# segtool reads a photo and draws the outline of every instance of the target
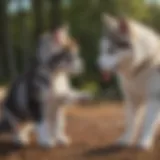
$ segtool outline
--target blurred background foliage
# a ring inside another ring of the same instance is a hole
[[[103,82],[96,66],[96,59],[98,52],[99,37],[101,33],[101,27],[100,16],[103,11],[115,15],[123,14],[143,22],[153,27],[158,31],[160,31],[160,0],[149,0],[151,1],[143,0],[0,0],[0,52],[1,56],[0,61],[0,79],[1,83],[7,83],[13,79],[27,68],[32,57],[35,53],[36,43],[39,35],[52,27],[61,20],[68,22],[70,25],[72,34],[78,41],[81,47],[81,54],[85,61],[86,67],[86,72],[81,76],[74,80],[74,84],[83,89],[89,90],[94,93],[102,97],[102,95],[111,98],[116,98],[120,97],[119,89],[117,86],[116,76],[108,83]]]

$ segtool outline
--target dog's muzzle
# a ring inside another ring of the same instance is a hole
[[[103,67],[99,61],[98,62],[98,69],[102,76],[102,79],[107,82],[111,80],[113,74],[113,70],[115,69],[109,70],[108,71],[105,67],[104,69]]]

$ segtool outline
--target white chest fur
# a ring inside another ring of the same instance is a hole
[[[67,95],[68,91],[69,93],[70,87],[69,78],[67,74],[63,72],[61,72],[54,76],[52,83],[52,85],[53,91],[56,96],[63,96]]]

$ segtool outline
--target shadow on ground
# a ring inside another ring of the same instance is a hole
[[[11,142],[1,141],[0,142],[0,156],[6,156],[11,153],[12,153],[21,149],[21,146],[16,145]]]
[[[41,148],[34,144],[24,148],[11,143],[10,138],[5,135],[4,138],[0,136],[0,160],[160,160],[160,141],[156,141],[156,146],[153,152],[149,153],[141,151],[140,149],[134,148],[130,148],[122,146],[109,145],[114,143],[117,138],[121,135],[124,129],[123,124],[119,123],[123,118],[123,111],[120,103],[102,103],[95,107],[90,106],[88,107],[81,107],[71,108],[67,113],[68,120],[67,125],[67,134],[72,138],[72,143],[69,147],[58,146],[52,149],[45,150]],[[117,125],[113,125],[113,121]]]

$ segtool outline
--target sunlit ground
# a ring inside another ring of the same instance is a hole
[[[25,148],[15,148],[9,140],[9,137],[4,139],[5,136],[1,136],[0,141],[0,159],[11,160],[29,160],[33,159],[44,160],[84,160],[82,159],[91,160],[151,160],[160,160],[160,155],[159,151],[160,147],[160,142],[157,138],[155,149],[151,152],[146,152],[136,149],[127,148],[123,148],[120,150],[115,150],[110,148],[111,145],[114,144],[115,140],[123,133],[124,127],[123,107],[121,102],[98,102],[93,104],[74,106],[67,110],[67,131],[68,135],[72,138],[72,142],[70,146],[66,147],[62,146],[58,146],[52,149],[46,150],[41,149],[34,143],[29,146]]]

